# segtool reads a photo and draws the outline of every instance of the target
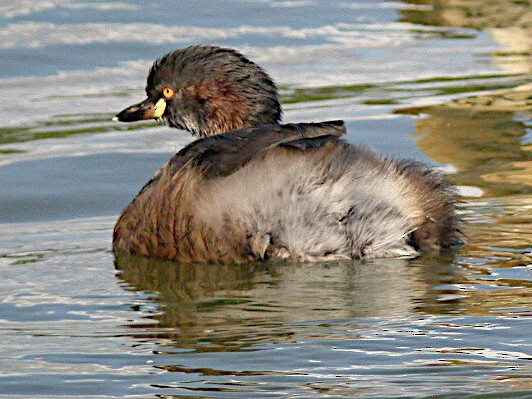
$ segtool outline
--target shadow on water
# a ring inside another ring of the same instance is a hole
[[[406,377],[416,389],[416,397],[425,397],[421,392],[450,391],[454,385],[458,396],[432,395],[426,397],[436,398],[459,397],[461,391],[476,399],[469,386],[480,383],[487,392],[513,389],[509,397],[503,392],[494,394],[494,398],[527,397],[526,356],[522,347],[507,348],[506,343],[516,342],[526,334],[525,320],[517,320],[513,329],[506,330],[513,310],[526,308],[526,293],[522,288],[522,281],[514,280],[515,290],[501,288],[510,281],[491,276],[486,268],[480,276],[466,266],[471,263],[451,254],[446,257],[424,257],[413,260],[386,260],[306,264],[272,263],[236,265],[179,264],[174,262],[120,255],[114,259],[123,288],[144,294],[147,298],[133,307],[145,322],[129,324],[130,336],[140,342],[147,340],[158,342],[155,369],[172,373],[157,389],[211,394],[260,397],[261,388],[272,392],[299,389],[308,395],[328,394],[339,397],[397,397],[396,386],[404,383]],[[497,280],[491,290],[487,288],[490,276]]]
[[[414,262],[396,259],[306,264],[276,263],[229,265],[180,264],[175,262],[125,255],[116,255],[115,262],[119,277],[128,288],[148,294],[157,305],[158,313],[149,317],[157,323],[153,327],[162,329],[161,335],[174,340],[174,345],[202,350],[200,342],[206,339],[212,342],[208,350],[236,350],[260,342],[272,342],[288,340],[301,326],[292,324],[311,320],[336,320],[375,317],[398,317],[415,312],[451,314],[459,311],[461,297],[448,287],[444,292],[433,289],[442,284],[452,284],[459,279],[460,271],[447,259],[425,259]],[[178,329],[174,333],[168,334],[168,329]]]

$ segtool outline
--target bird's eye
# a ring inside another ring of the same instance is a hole
[[[162,92],[164,97],[167,99],[171,98],[174,94],[174,90],[170,89],[172,88],[165,87]]]

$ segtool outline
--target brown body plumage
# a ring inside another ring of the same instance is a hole
[[[149,75],[147,89],[148,99],[121,112],[116,118],[126,121],[158,117],[171,126],[185,129],[202,138],[190,144],[173,157],[141,191],[121,215],[114,229],[113,246],[115,251],[187,262],[243,262],[277,258],[307,261],[384,257],[415,256],[422,250],[447,248],[457,241],[457,220],[454,209],[455,193],[439,174],[419,162],[382,158],[366,149],[350,145],[338,138],[346,132],[343,122],[336,121],[313,124],[279,125],[281,113],[274,84],[264,71],[235,51],[208,46],[195,46],[168,54],[154,63]]]

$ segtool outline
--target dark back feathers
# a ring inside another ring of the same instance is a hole
[[[197,140],[185,147],[172,158],[169,165],[173,171],[177,171],[190,161],[194,167],[201,168],[206,178],[212,177],[227,176],[241,168],[262,151],[278,146],[300,150],[310,150],[319,148],[331,141],[336,141],[347,132],[344,122],[338,120],[319,123],[306,123],[277,125],[266,125],[238,130]]]

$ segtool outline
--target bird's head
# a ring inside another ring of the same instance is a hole
[[[158,119],[173,127],[184,129],[199,137],[204,137],[252,126],[278,123],[281,118],[281,109],[275,84],[264,70],[234,50],[212,46],[200,45],[174,51],[156,60],[150,70],[146,87],[147,99],[139,103],[125,109],[115,116],[116,120],[127,122],[149,119]]]

